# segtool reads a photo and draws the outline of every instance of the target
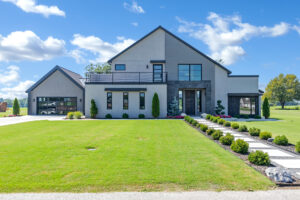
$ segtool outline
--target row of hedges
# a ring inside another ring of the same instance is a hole
[[[192,125],[197,128],[200,128],[200,130],[210,136],[214,140],[219,140],[221,144],[230,146],[231,150],[237,153],[243,154],[247,154],[248,153],[249,145],[248,143],[241,139],[234,140],[234,136],[229,133],[228,133],[224,136],[222,131],[213,129],[214,128],[208,128],[208,126],[204,124],[199,123],[191,117],[189,116],[185,116],[185,121],[186,121]],[[251,152],[248,156],[248,160],[252,163],[258,165],[270,165],[270,161],[269,156],[268,154],[261,151],[254,151],[256,152]],[[213,117],[209,116],[206,118],[212,121],[217,121],[216,123],[222,124],[226,126],[226,121],[222,119],[218,119],[217,117]],[[242,127],[242,131],[247,130],[247,129],[246,125],[245,127],[241,126]],[[227,124],[227,126],[231,126],[229,125]]]

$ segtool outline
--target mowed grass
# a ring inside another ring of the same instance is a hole
[[[9,116],[7,115],[12,115],[13,113],[13,108],[12,107],[8,107],[6,112],[0,112],[0,117]],[[21,108],[20,109],[20,115],[27,115],[27,107],[23,107]]]
[[[296,144],[296,142],[300,141],[300,110],[276,110],[275,107],[271,107],[271,118],[276,118],[280,120],[278,121],[263,121],[257,122],[259,121],[253,122],[239,122],[240,124],[244,124],[248,127],[255,127],[259,128],[263,131],[268,131],[272,132],[273,136],[282,135],[286,135],[289,140],[290,143],[295,144]]]
[[[0,127],[0,192],[93,192],[116,191],[170,191],[193,190],[256,190],[267,189],[275,185],[267,178],[248,166],[240,159],[226,151],[181,120],[87,120],[83,121],[39,121]],[[86,147],[95,147],[96,151],[88,151]]]

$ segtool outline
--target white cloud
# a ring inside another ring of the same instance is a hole
[[[50,15],[65,16],[65,12],[61,10],[56,6],[37,5],[35,0],[1,0],[4,2],[9,2],[14,4],[18,7],[24,11],[28,13],[34,13],[41,14],[46,17],[49,17]]]
[[[76,50],[69,51],[71,52],[69,53],[71,57],[73,57],[76,61],[76,63],[81,64],[81,63],[85,63],[86,61],[84,57],[85,53],[82,51],[78,49],[74,49]]]
[[[139,25],[138,22],[133,22],[130,24],[136,27]]]
[[[20,76],[19,75],[19,67],[17,66],[12,65],[8,67],[6,68],[8,69],[2,70],[0,72],[0,84],[10,85],[12,83],[18,81]]]
[[[133,0],[131,4],[126,2],[123,3],[124,8],[131,12],[141,14],[141,13],[145,13],[144,9],[140,6],[138,5],[136,1]]]
[[[207,18],[210,24],[205,24],[186,21],[178,17],[176,18],[180,24],[177,31],[184,33],[188,33],[192,37],[196,39],[200,40],[207,44],[211,52],[211,57],[217,60],[222,59],[225,65],[230,65],[237,61],[241,56],[245,55],[245,50],[241,46],[242,43],[251,39],[251,38],[260,36],[263,37],[275,37],[280,36],[286,34],[289,30],[291,28],[289,24],[282,22],[271,27],[263,26],[257,26],[242,22],[241,17],[236,15],[222,17],[215,13],[210,13]]]
[[[25,92],[28,88],[34,84],[34,81],[28,80],[24,81],[22,81],[17,84],[16,86],[10,87],[5,87],[0,89],[0,97],[3,98],[7,98],[12,99],[16,97],[17,98],[23,98],[27,97],[27,94]]]
[[[84,50],[92,53],[97,56],[94,60],[90,60],[90,62],[95,63],[99,63],[97,62],[103,63],[107,61],[109,59],[135,42],[133,39],[125,39],[127,38],[121,36],[117,37],[118,41],[119,42],[113,43],[106,42],[101,39],[101,38],[94,36],[83,36],[79,34],[74,34],[73,39],[71,42],[73,45],[77,46],[80,50]]]
[[[5,37],[0,34],[0,61],[20,61],[25,60],[38,61],[47,60],[57,56],[65,55],[65,44],[64,40],[60,40],[52,37],[52,35],[45,40],[41,40],[34,32],[30,31],[17,31],[11,33]]]

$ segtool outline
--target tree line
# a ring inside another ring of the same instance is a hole
[[[7,106],[9,107],[13,107],[13,105],[14,99],[9,99],[7,98],[3,99],[5,98],[0,98],[0,102],[7,102]],[[27,107],[28,105],[28,103],[27,98],[20,98],[22,99],[18,99],[18,100],[20,107]]]

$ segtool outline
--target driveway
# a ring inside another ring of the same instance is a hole
[[[31,193],[9,194],[0,194],[0,200],[84,200],[148,200],[197,200],[201,199],[218,200],[264,200],[268,199],[285,200],[289,199],[294,200],[299,199],[300,195],[300,190],[271,190],[269,191],[257,191],[253,192],[239,191],[228,191],[218,192],[206,191],[184,192],[123,192],[101,193]]]
[[[28,116],[11,117],[4,117],[0,118],[0,126],[15,124],[20,123],[33,121],[46,120],[54,121],[55,120],[63,120],[64,116],[44,116],[26,115]]]

